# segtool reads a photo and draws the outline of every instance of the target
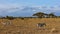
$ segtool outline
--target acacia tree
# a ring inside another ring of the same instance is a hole
[[[34,14],[32,15],[34,16],[38,16],[36,17],[42,18],[46,16],[48,14],[46,14],[42,12],[38,12]]]
[[[52,18],[57,17],[54,13],[51,13],[47,15],[49,16],[47,17]]]

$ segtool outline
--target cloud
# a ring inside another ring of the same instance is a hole
[[[21,5],[15,4],[0,4],[0,15],[11,15],[9,14],[13,15],[10,13],[21,13],[22,16],[22,13],[26,15],[30,13],[31,13],[30,16],[32,13],[33,11],[34,13],[37,12],[43,12],[47,13],[54,12],[58,12],[59,14],[60,10],[60,7],[58,6],[26,6],[19,4]]]
[[[17,9],[23,9],[21,5],[13,4],[0,4],[0,12],[5,11],[10,12],[11,11],[12,12],[16,10]]]

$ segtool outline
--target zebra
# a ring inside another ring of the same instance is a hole
[[[47,25],[44,23],[38,23],[37,26],[39,27],[43,27]]]

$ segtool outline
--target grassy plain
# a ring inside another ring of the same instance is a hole
[[[60,34],[60,18],[28,18],[20,19],[22,18],[17,18],[13,20],[4,19],[0,19],[0,34]],[[46,26],[42,28],[40,28],[36,25],[39,23],[46,23]],[[9,23],[10,21],[10,24],[7,25],[3,23],[5,23],[8,22]],[[53,32],[52,29],[55,28],[55,30]],[[51,33],[51,31],[52,31],[52,32]]]

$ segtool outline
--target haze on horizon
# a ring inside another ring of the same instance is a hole
[[[0,15],[3,16],[9,15],[12,16],[30,16],[35,13],[40,11],[43,12],[48,13],[53,12],[57,15],[60,15],[60,0],[0,0]]]

